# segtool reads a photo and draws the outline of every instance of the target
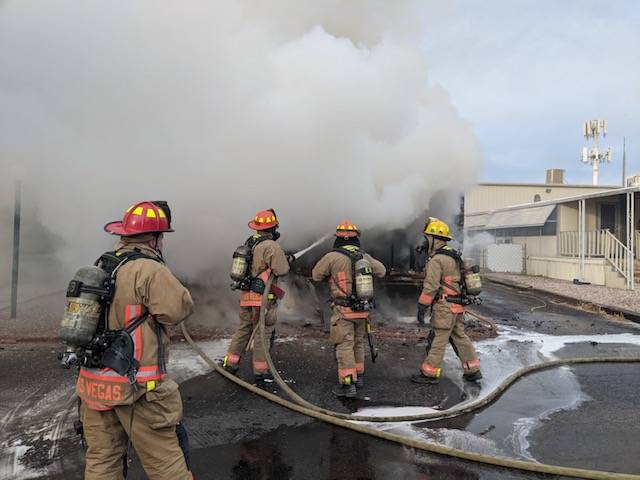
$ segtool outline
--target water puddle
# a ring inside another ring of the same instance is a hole
[[[496,402],[477,414],[434,422],[368,423],[372,427],[482,453],[510,456],[534,461],[529,451],[530,446],[528,439],[532,431],[555,412],[575,409],[591,398],[582,391],[580,385],[569,367],[563,367],[538,373],[523,378],[513,386]],[[573,356],[609,356],[614,351],[621,356],[638,354],[640,350],[640,336],[629,333],[602,335],[574,335],[558,336],[520,330],[509,327],[499,327],[499,337],[478,342],[476,346],[481,359],[484,378],[478,385],[470,384],[461,380],[459,362],[452,351],[448,350],[443,367],[443,375],[452,380],[468,397],[460,406],[486,396],[515,371],[525,366],[558,358],[561,351],[570,347]],[[427,407],[380,407],[360,409],[357,414],[362,415],[395,416],[427,413],[436,409]]]

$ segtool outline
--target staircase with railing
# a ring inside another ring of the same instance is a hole
[[[607,232],[604,250],[604,257],[614,268],[619,273],[627,280],[635,275],[634,268],[634,263],[631,258],[633,254],[629,248],[621,242],[612,234],[607,230],[605,231]]]
[[[634,234],[635,252],[632,252],[626,245],[621,242],[608,230],[598,230],[585,232],[585,257],[590,258],[604,258],[629,284],[632,278],[636,280],[640,280],[640,263],[635,259],[640,259],[640,232],[635,230]],[[568,232],[560,232],[559,237],[558,248],[560,256],[572,256],[576,257],[580,255],[579,246],[579,232],[572,231]]]

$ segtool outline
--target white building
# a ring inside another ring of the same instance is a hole
[[[465,198],[464,228],[466,237],[472,241],[481,232],[489,233],[496,244],[508,243],[522,246],[522,270],[529,274],[567,280],[577,279],[595,284],[621,288],[634,289],[636,272],[640,271],[636,258],[640,258],[640,237],[638,217],[635,213],[640,207],[640,187],[575,186],[548,183],[543,185],[527,184],[484,184]]]

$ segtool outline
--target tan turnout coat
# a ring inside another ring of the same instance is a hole
[[[330,294],[333,299],[348,297],[353,292],[353,283],[352,260],[347,256],[338,252],[332,251],[323,256],[315,266],[312,271],[312,277],[314,281],[321,281],[329,277]],[[369,312],[355,312],[351,308],[342,306],[335,306],[345,319],[359,319],[368,318]],[[370,255],[365,253],[364,256],[371,264],[374,276],[383,277],[386,273],[386,269],[384,265]]]
[[[168,355],[169,337],[163,326],[179,325],[193,311],[193,301],[189,292],[162,262],[142,258],[125,263],[117,273],[115,295],[108,317],[109,329],[121,329],[145,312],[151,313],[146,321],[131,334],[135,345],[135,357],[140,363],[140,368],[136,376],[137,384],[141,387],[135,390],[126,378],[109,369],[81,368],[76,386],[76,392],[88,408],[95,410],[110,410],[113,406],[133,404],[147,389],[147,382],[161,382],[166,379],[166,364]],[[137,249],[146,255],[160,259],[159,254],[145,243],[126,242],[119,244],[116,251],[131,251]],[[164,357],[160,359],[158,354],[160,345],[164,346]]]
[[[456,261],[447,255],[437,254],[427,262],[422,292],[419,298],[419,303],[429,306],[433,304],[433,309],[434,313],[440,312],[453,313],[463,313],[466,309],[461,305],[446,302],[446,296],[458,296],[461,292],[461,271]],[[442,240],[436,239],[435,241],[434,250],[442,248],[446,245]]]
[[[266,282],[272,272],[276,277],[272,283],[277,284],[277,277],[285,275],[289,272],[290,267],[284,252],[278,243],[271,239],[267,239],[256,245],[253,252],[253,258],[251,268],[251,276],[255,278],[259,278]],[[262,294],[250,291],[243,291],[240,295],[240,305],[244,307],[260,307],[262,302]]]

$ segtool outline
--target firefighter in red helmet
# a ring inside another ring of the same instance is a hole
[[[246,251],[249,260],[240,291],[240,325],[235,333],[223,362],[223,368],[233,373],[237,372],[242,354],[253,337],[252,354],[253,373],[256,383],[273,381],[266,359],[262,337],[259,333],[253,334],[259,318],[264,294],[268,296],[267,310],[265,314],[265,325],[264,338],[270,338],[274,332],[277,316],[277,302],[285,293],[276,286],[277,278],[288,274],[293,257],[287,256],[277,242],[280,235],[277,230],[279,225],[275,211],[271,209],[258,212],[248,225],[254,232],[239,249]],[[276,276],[270,292],[265,292],[264,287],[270,275]]]
[[[109,330],[126,331],[133,341],[133,355],[139,366],[132,377],[120,375],[112,369],[81,367],[76,386],[76,391],[81,401],[80,414],[87,446],[85,479],[123,479],[123,461],[126,457],[129,441],[133,446],[149,479],[185,480],[192,478],[177,436],[181,433],[182,405],[178,385],[168,377],[166,368],[169,339],[165,327],[181,323],[192,311],[193,303],[190,293],[174,276],[164,263],[162,251],[164,233],[173,231],[170,224],[171,212],[166,202],[143,201],[128,208],[122,220],[109,223],[104,227],[107,232],[121,237],[116,249],[101,256],[97,265],[109,258],[117,262],[125,257],[129,260],[118,264],[114,294],[106,315]],[[128,325],[138,325],[129,332]]]

